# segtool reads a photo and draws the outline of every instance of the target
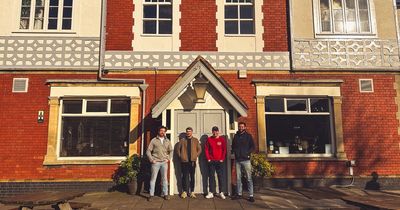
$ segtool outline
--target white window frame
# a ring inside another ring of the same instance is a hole
[[[270,112],[264,111],[265,116],[270,115],[299,115],[326,116],[330,116],[330,140],[329,142],[331,146],[331,153],[327,154],[268,154],[268,157],[278,157],[276,158],[285,157],[290,157],[288,158],[295,157],[328,157],[330,158],[335,156],[336,148],[335,149],[336,144],[335,137],[334,120],[334,116],[332,102],[333,99],[331,97],[323,96],[298,96],[294,97],[288,96],[265,96],[265,104],[267,104],[267,99],[276,98],[284,98],[284,112]],[[311,99],[329,99],[329,112],[311,112]],[[287,99],[292,100],[300,100],[307,99],[307,111],[287,111]],[[266,135],[266,146],[269,146],[269,140]],[[268,130],[267,131],[268,134]]]
[[[142,36],[172,36],[172,35],[174,32],[174,22],[173,17],[174,15],[173,0],[170,0],[168,3],[167,0],[157,0],[157,2],[146,2],[145,0],[141,0],[143,1],[142,8],[142,26]],[[171,33],[169,34],[160,34],[159,31],[159,22],[164,20],[168,20],[171,21]],[[166,18],[160,18],[159,15],[159,9],[160,5],[171,5],[171,11],[172,9],[171,17],[170,19]],[[157,8],[156,13],[156,18],[145,18],[144,15],[144,7],[148,5],[156,5]],[[148,20],[156,21],[156,33],[145,33],[144,30],[144,23],[147,19]]]
[[[57,139],[57,151],[56,149],[57,160],[121,160],[125,158],[125,156],[93,156],[71,157],[61,157],[60,154],[61,150],[62,122],[62,117],[94,117],[92,116],[101,117],[130,117],[130,111],[127,113],[111,113],[111,100],[119,100],[117,99],[130,100],[127,98],[102,98],[104,97],[99,98],[95,98],[73,97],[64,97],[60,99],[60,104],[58,124]],[[82,113],[74,114],[63,113],[64,100],[82,100],[82,109],[81,107]],[[108,101],[107,108],[107,112],[86,112],[87,106],[87,101]],[[126,145],[130,145],[128,141]],[[129,130],[129,125],[127,129]]]
[[[29,78],[13,78],[12,91],[14,93],[24,93],[28,92]],[[16,91],[14,88],[16,79],[17,80],[25,80],[25,90],[21,91]]]
[[[359,89],[360,93],[373,93],[374,91],[374,86],[373,79],[359,79]],[[363,81],[370,81],[371,83],[372,90],[370,91],[366,91],[362,90],[361,82]]]
[[[316,38],[358,38],[369,37],[373,38],[373,37],[377,38],[377,30],[376,21],[375,8],[373,0],[368,0],[369,21],[370,27],[370,32],[360,32],[359,13],[357,8],[356,12],[357,22],[357,32],[334,32],[333,16],[332,9],[332,0],[329,0],[331,13],[330,21],[331,27],[331,32],[323,32],[322,30],[320,10],[320,0],[313,0],[314,14],[313,13],[314,19],[314,30]],[[344,13],[345,9],[345,0],[341,0],[344,2],[343,7],[343,13],[344,23],[346,22],[346,17]],[[356,4],[358,7],[358,0],[356,0]],[[344,29],[346,30],[346,24],[344,24]]]
[[[17,31],[28,32],[65,32],[63,31],[69,32],[73,30],[74,26],[74,16],[76,0],[73,0],[72,6],[71,23],[71,28],[69,29],[62,29],[63,13],[64,4],[64,0],[59,0],[58,12],[57,23],[57,29],[48,29],[49,16],[50,0],[45,0],[43,20],[43,28],[41,29],[34,29],[35,14],[35,10],[36,0],[31,0],[30,14],[29,21],[29,27],[28,29],[24,29],[20,28],[21,17],[22,5],[22,1],[24,0],[20,0],[19,3],[19,9]]]
[[[224,35],[227,36],[255,36],[256,34],[256,28],[255,15],[256,17],[255,10],[255,4],[254,0],[251,1],[253,2],[242,2],[236,1],[238,2],[233,2],[230,0],[231,2],[227,2],[227,0],[224,0],[224,9],[223,7],[224,15],[224,26],[223,24],[224,31]],[[240,6],[242,5],[251,5],[253,9],[253,17],[252,19],[244,18],[240,18]],[[225,16],[225,6],[237,6],[238,10],[238,18],[236,19],[226,19]],[[241,31],[240,24],[241,21],[252,21],[253,23],[253,29],[254,29],[253,33],[249,34],[243,34],[239,31]],[[225,23],[228,21],[238,21],[238,33],[236,34],[227,34],[225,28]]]

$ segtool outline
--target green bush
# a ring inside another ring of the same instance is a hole
[[[121,162],[119,166],[114,173],[112,177],[115,183],[120,184],[118,185],[130,183],[133,180],[137,178],[140,171],[141,158],[139,155],[135,154],[131,156],[126,156],[126,159]]]
[[[251,154],[252,174],[255,177],[271,177],[274,172],[275,172],[275,168],[273,166],[267,159],[267,155],[264,153],[255,153]]]

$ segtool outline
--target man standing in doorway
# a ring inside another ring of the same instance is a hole
[[[216,191],[215,172],[217,172],[218,181],[220,196],[223,200],[226,198],[224,194],[225,182],[225,178],[223,174],[223,163],[225,159],[226,153],[226,142],[225,138],[219,135],[219,130],[217,126],[212,127],[212,136],[207,139],[205,146],[205,154],[208,161],[209,175],[209,191],[205,198],[213,198]]]
[[[149,145],[146,153],[151,163],[151,169],[150,192],[150,196],[147,198],[150,202],[154,196],[155,187],[155,183],[158,175],[158,172],[161,171],[162,187],[163,194],[165,200],[169,200],[170,198],[168,194],[168,184],[167,179],[168,163],[171,158],[173,149],[170,140],[166,137],[166,133],[167,129],[164,125],[158,128],[158,135],[152,139]]]
[[[186,136],[180,139],[178,145],[177,154],[180,159],[181,163],[182,175],[183,173],[182,179],[183,191],[181,195],[182,198],[186,198],[188,194],[186,193],[190,193],[190,198],[196,198],[194,192],[195,180],[195,176],[196,162],[201,152],[201,146],[198,139],[193,136],[193,128],[189,127],[186,130]],[[190,179],[190,190],[189,187],[189,177]]]
[[[254,202],[253,186],[252,175],[252,168],[250,158],[251,154],[255,148],[252,136],[246,131],[246,124],[243,122],[239,122],[238,127],[238,132],[234,136],[232,144],[232,152],[234,153],[235,157],[237,181],[237,195],[232,199],[239,199],[242,195],[242,180],[241,182],[242,175],[242,171],[246,172],[246,177],[248,182],[249,200],[250,202]]]

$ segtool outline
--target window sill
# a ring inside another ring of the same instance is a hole
[[[256,37],[256,34],[224,34],[225,37]]]
[[[347,161],[347,159],[343,158],[338,158],[333,155],[328,154],[314,155],[300,155],[296,154],[288,155],[283,155],[267,154],[267,157],[268,161],[272,162],[289,161],[287,162],[294,161],[302,162],[309,161],[313,161],[330,162],[330,161],[334,162],[343,161]]]
[[[77,159],[73,158],[75,159],[70,158],[66,159],[62,158],[63,159],[47,160],[45,159],[43,163],[43,165],[47,166],[58,165],[113,165],[118,164],[126,157],[121,157],[109,159],[100,159],[91,157],[90,159],[81,159],[83,158]]]
[[[141,34],[142,37],[171,37],[174,35],[172,34]]]
[[[12,34],[15,35],[25,35],[29,34],[30,35],[45,36],[50,34],[53,35],[76,35],[77,33],[73,31],[13,31]]]
[[[361,38],[378,38],[377,34],[373,33],[367,34],[361,34],[357,33],[353,34],[331,34],[317,33],[316,35],[315,33],[315,38],[326,38],[333,39],[331,38],[340,39],[344,39]]]

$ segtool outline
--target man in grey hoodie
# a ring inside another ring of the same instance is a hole
[[[163,194],[165,200],[169,200],[170,198],[168,194],[168,184],[167,177],[168,167],[168,163],[171,158],[173,150],[170,140],[166,137],[166,133],[167,129],[164,125],[158,128],[158,135],[154,138],[151,141],[146,152],[146,156],[147,155],[152,165],[151,169],[150,192],[149,201],[153,198],[155,189],[155,184],[157,177],[159,171],[161,171],[162,187]]]

